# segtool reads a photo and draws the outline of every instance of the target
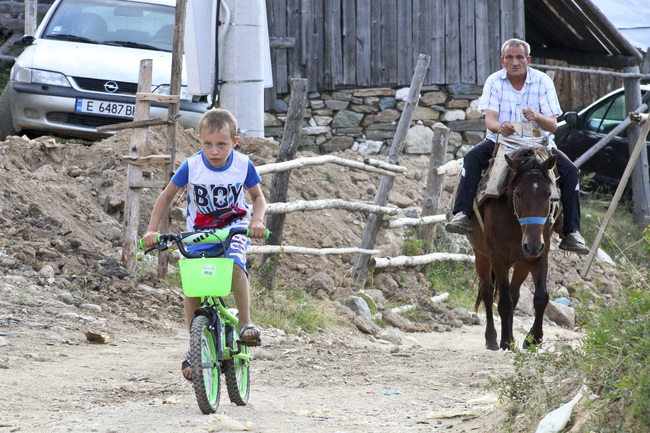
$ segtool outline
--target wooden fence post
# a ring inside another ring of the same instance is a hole
[[[141,189],[133,184],[142,181],[143,166],[128,164],[124,218],[124,238],[122,260],[123,265],[130,275],[135,275],[136,267],[135,256],[140,216],[140,203]],[[135,157],[145,156],[148,133],[148,128],[135,128],[132,132],[130,144],[130,156]],[[152,59],[143,59],[140,63],[140,67],[138,87],[138,92],[150,92],[152,80]],[[135,117],[136,121],[149,118],[150,101],[136,100]]]
[[[291,78],[291,96],[282,140],[276,161],[277,163],[289,161],[294,159],[300,142],[303,118],[303,113],[306,107],[307,99],[307,79],[299,78]],[[269,202],[286,202],[291,170],[274,173],[271,184]],[[279,254],[264,254],[261,261],[266,264],[260,274],[260,279],[264,287],[272,291],[275,285],[275,279],[279,258]],[[283,228],[286,216],[285,214],[268,215],[266,226],[271,232],[271,236],[266,240],[265,245],[281,245]]]
[[[180,95],[182,80],[182,60],[184,40],[184,27],[186,15],[186,0],[176,0],[174,33],[173,38],[172,57],[170,91],[170,95]],[[174,122],[167,126],[167,145],[170,157],[170,163],[165,168],[166,176],[165,180],[170,181],[175,169],[176,145],[176,140],[177,124]],[[159,252],[158,259],[158,278],[165,279],[167,275],[169,252]],[[168,233],[171,222],[170,208],[161,222],[161,233]],[[168,104],[168,116],[173,117],[179,113],[180,99],[177,102]]]
[[[439,202],[441,194],[443,182],[443,176],[438,175],[438,168],[444,164],[447,147],[450,131],[445,125],[438,123],[434,126],[434,132],[427,176],[427,184],[422,216],[438,215],[439,209]],[[422,225],[420,238],[425,240],[432,241],[435,237],[437,224]]]
[[[37,27],[37,0],[25,0],[25,35],[35,36],[36,31]]]
[[[399,164],[412,117],[419,101],[419,94],[431,59],[429,55],[420,54],[416,66],[405,105],[400,118],[387,161],[392,164]],[[377,235],[381,226],[381,219],[375,214],[370,214],[362,239],[361,248],[369,250],[373,249]],[[370,256],[366,254],[358,254],[350,275],[358,285],[363,287],[366,281]],[[382,206],[386,204],[394,181],[394,177],[382,176],[374,204]]]
[[[639,122],[644,124],[635,146],[629,157],[628,163],[619,183],[613,198],[595,239],[581,273],[582,277],[586,277],[597,251],[605,231],[622,195],[626,185],[641,152],[645,145],[645,138],[650,131],[650,115],[633,113],[630,116],[638,117]]]

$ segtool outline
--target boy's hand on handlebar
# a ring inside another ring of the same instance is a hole
[[[262,238],[266,237],[266,227],[263,222],[251,221],[248,228],[249,230],[249,237],[252,238]]]
[[[158,238],[160,234],[157,232],[149,231],[143,236],[142,240],[146,248],[149,248],[155,246],[159,244],[159,242]]]

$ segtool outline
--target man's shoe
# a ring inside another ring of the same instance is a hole
[[[465,235],[472,234],[473,230],[472,224],[470,218],[463,212],[456,213],[451,221],[445,225],[445,230],[450,233]]]
[[[585,255],[589,253],[589,249],[586,247],[585,242],[583,238],[579,232],[573,232],[564,236],[559,246],[559,249],[567,251],[574,252],[578,254]]]

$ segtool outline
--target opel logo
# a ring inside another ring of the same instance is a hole
[[[119,89],[119,87],[117,83],[113,81],[107,81],[104,85],[105,90],[110,93],[114,93],[118,91]]]

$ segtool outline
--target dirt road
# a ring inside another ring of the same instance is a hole
[[[406,334],[396,330],[389,331],[403,343],[398,346],[351,331],[335,334],[288,336],[277,330],[266,330],[265,344],[252,365],[250,403],[245,408],[231,405],[224,389],[217,416],[202,415],[197,407],[190,383],[181,378],[179,365],[187,345],[187,336],[180,324],[164,329],[145,329],[132,320],[124,324],[108,344],[87,343],[81,327],[77,329],[31,321],[26,317],[0,339],[1,359],[0,380],[0,432],[88,432],[115,433],[228,431],[342,433],[365,432],[487,432],[498,414],[498,406],[491,397],[496,394],[483,388],[491,378],[512,370],[512,353],[490,352],[483,348],[483,326],[466,326],[453,332]],[[553,326],[546,326],[545,333],[551,339],[556,333],[573,334]],[[529,328],[528,319],[517,318],[516,329]],[[508,431],[504,426],[493,431]]]

